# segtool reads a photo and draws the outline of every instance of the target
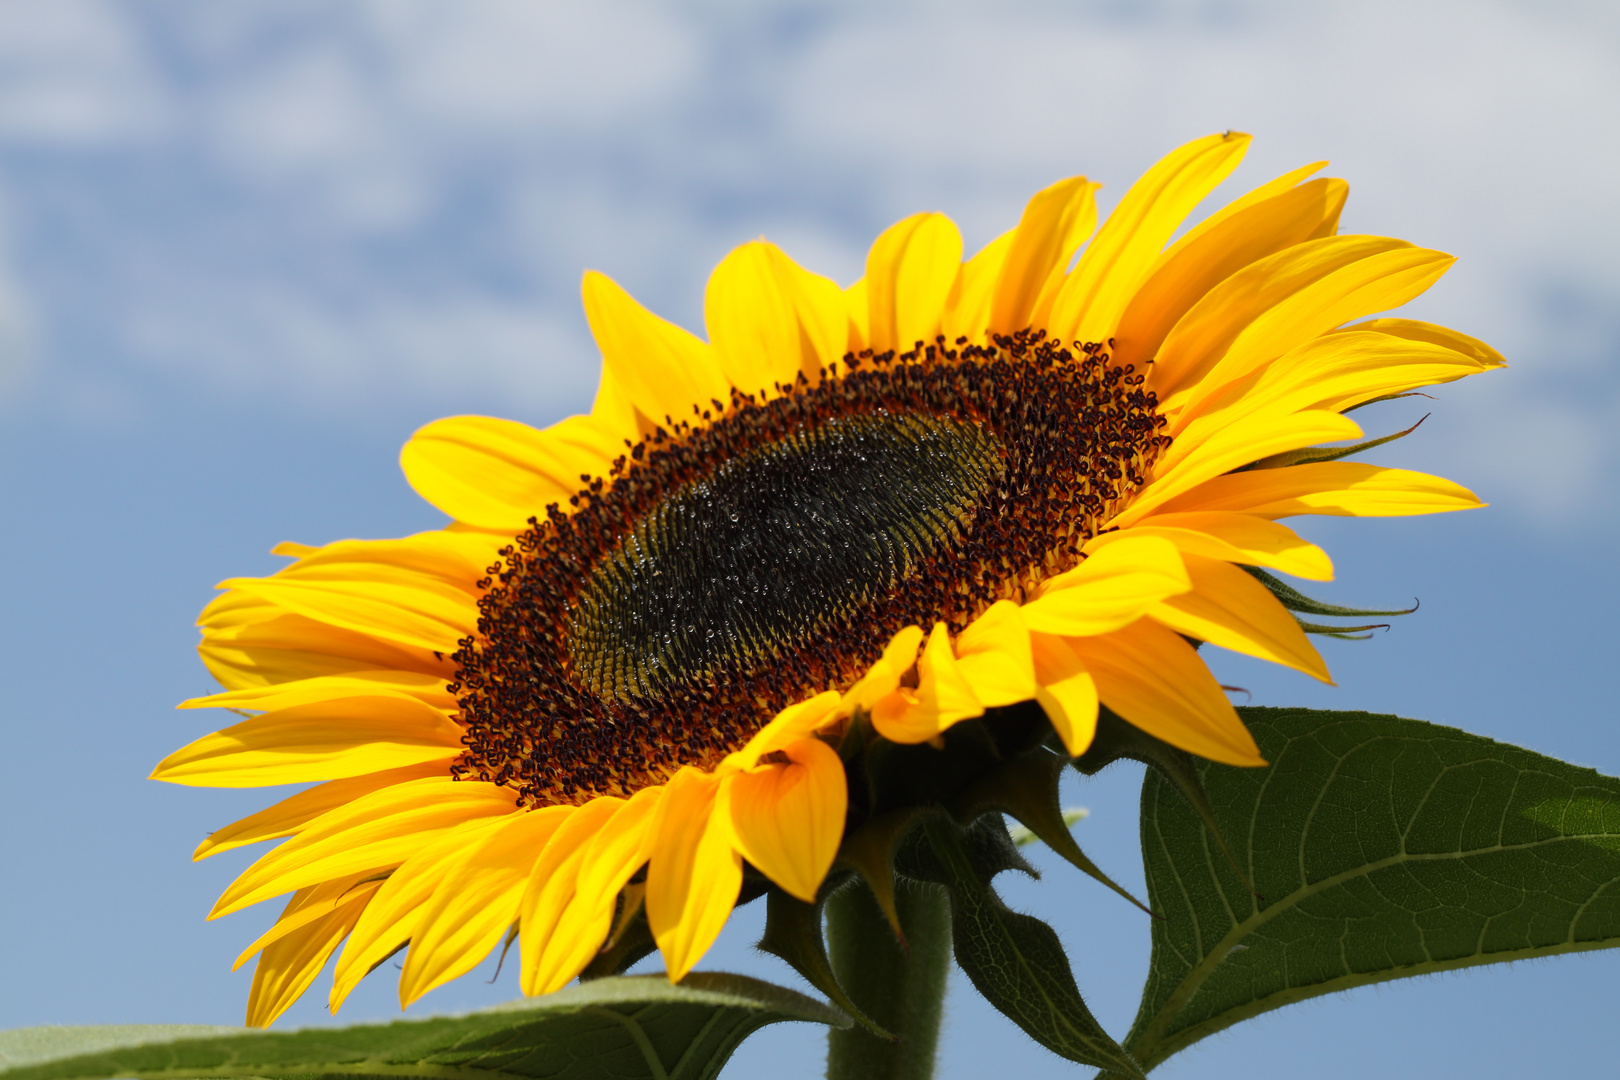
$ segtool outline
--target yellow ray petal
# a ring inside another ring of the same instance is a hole
[[[1036,683],[1028,631],[1018,605],[1007,599],[994,604],[965,629],[956,642],[956,667],[979,703],[986,708],[1004,706],[1032,699],[1035,693]]]
[[[1227,203],[1187,230],[1159,259],[1160,266],[1186,247],[1198,242],[1205,233],[1221,225],[1231,217],[1254,205],[1289,191],[1330,164],[1325,159],[1296,169],[1262,185]]]
[[[679,982],[706,952],[720,932],[740,892],[742,873],[728,817],[714,812],[721,779],[692,767],[683,767],[667,785],[655,817],[645,899],[648,924],[665,959],[667,974],[671,982]]]
[[[1170,465],[1155,465],[1151,482],[1138,493],[1134,501],[1106,524],[1122,528],[1133,524],[1154,511],[1166,512],[1168,503],[1202,483],[1270,455],[1317,444],[1358,438],[1363,430],[1350,418],[1327,410],[1312,410],[1279,417],[1263,415],[1244,418],[1216,432],[1182,459]]]
[[[1036,317],[1041,298],[1053,303],[1073,255],[1095,229],[1097,216],[1094,194],[1100,185],[1080,176],[1063,179],[1035,194],[1026,205],[996,284],[989,325],[992,333],[1008,333],[1029,327]]]
[[[1140,365],[1153,358],[1173,327],[1210,290],[1242,268],[1293,245],[1332,234],[1349,190],[1345,181],[1323,179],[1304,184],[1233,214],[1192,241],[1180,241],[1146,280],[1126,308],[1115,333],[1114,362]],[[1157,388],[1158,368],[1150,370],[1149,381]]]
[[[267,711],[331,698],[375,695],[411,697],[435,708],[455,710],[458,706],[456,697],[447,690],[448,679],[409,671],[378,670],[353,672],[288,681],[276,685],[247,687],[190,699],[176,707],[183,709],[216,708],[249,709]]]
[[[1507,366],[1507,361],[1499,352],[1481,340],[1437,324],[1401,318],[1379,318],[1351,325],[1330,333],[1340,333],[1360,331],[1374,331],[1414,341],[1423,342],[1461,353],[1474,359],[1484,366],[1492,368]]]
[[[353,928],[365,905],[357,902],[345,904],[269,945],[260,956],[250,990],[245,1024],[250,1027],[266,1028],[302,995],[319,973],[332,953]]]
[[[548,505],[564,503],[594,477],[605,476],[612,460],[624,452],[623,436],[589,416],[572,416],[542,431],[512,421],[480,416],[456,416],[437,420],[417,430],[401,450],[400,463],[408,482],[422,498],[454,519],[487,529],[518,533],[531,516],[545,517]]]
[[[920,627],[909,626],[901,629],[893,637],[879,660],[874,663],[865,675],[844,694],[840,706],[840,715],[849,715],[857,709],[871,711],[878,701],[897,690],[905,673],[914,666],[924,635]]]
[[[280,894],[363,870],[398,865],[449,830],[472,819],[509,815],[515,808],[515,793],[496,784],[435,777],[399,784],[373,792],[308,824],[300,834],[263,856],[239,876],[218,900],[208,918],[216,918]]]
[[[442,711],[403,695],[351,697],[317,701],[267,712],[197,740],[164,758],[152,772],[151,779],[192,786],[247,787],[340,779],[431,761],[448,761],[462,753],[462,729]]]
[[[1192,587],[1177,548],[1164,538],[1131,534],[1100,548],[1077,567],[1046,582],[1041,595],[1021,608],[1025,625],[1032,631],[1066,636],[1105,634],[1137,619],[1154,604],[1167,597],[1186,591]]]
[[[1183,635],[1252,656],[1292,667],[1331,685],[1332,681],[1325,663],[1307,639],[1297,620],[1256,578],[1231,563],[1195,555],[1184,555],[1193,584],[1192,591],[1163,601],[1150,610],[1149,616]]]
[[[521,986],[526,996],[550,992],[567,982],[572,975],[563,976],[554,986],[542,979],[551,972],[541,970],[541,958],[553,946],[552,937],[559,920],[575,894],[586,853],[600,833],[626,805],[626,800],[611,796],[598,796],[579,807],[552,835],[533,860],[518,907],[522,964]]]
[[[212,833],[195,850],[192,857],[196,860],[249,844],[292,835],[309,822],[376,790],[413,780],[445,774],[445,766],[438,761],[327,782],[297,793],[263,810]]]
[[[917,743],[931,740],[954,724],[983,714],[984,709],[957,664],[945,623],[936,623],[917,662],[918,684],[915,691],[903,687],[878,701],[871,711],[873,725],[884,738],[896,743]]]
[[[425,905],[414,929],[399,983],[399,1000],[404,1008],[429,991],[472,969],[492,950],[518,918],[519,903],[539,853],[561,825],[577,816],[571,807],[553,806],[512,814],[470,846],[469,855],[447,871]]]
[[[1036,699],[1059,735],[1071,757],[1078,757],[1088,749],[1095,736],[1099,702],[1095,681],[1073,649],[1061,637],[1037,633],[1030,636],[1037,680],[1039,684]]]
[[[746,243],[733,250],[711,273],[705,297],[705,319],[712,347],[725,377],[734,385],[747,392],[763,391],[769,396],[777,384],[791,386],[801,374],[814,385],[823,366],[841,358],[846,350],[848,321],[841,289],[832,281],[803,269],[777,247],[762,240]]]
[[[454,663],[434,657],[431,650],[382,641],[367,634],[331,626],[288,611],[259,598],[234,595],[252,605],[259,617],[220,625],[207,624],[197,651],[212,675],[229,690],[271,686],[297,680],[369,670],[394,669],[448,678],[454,675]]]
[[[614,439],[634,442],[650,432],[652,426],[643,424],[629,395],[604,366],[600,372],[598,387],[589,416]]]
[[[1146,618],[1103,637],[1069,639],[1069,644],[1094,677],[1102,703],[1134,725],[1167,742],[1214,761],[1243,766],[1265,765],[1251,736],[1194,649],[1176,633]]]
[[[585,273],[582,289],[587,319],[612,379],[638,411],[657,424],[664,424],[668,416],[677,421],[693,419],[693,407],[711,408],[714,400],[729,405],[730,387],[710,347],[685,330],[654,315],[605,275],[593,271]]]
[[[1429,288],[1456,260],[1450,255],[1383,238],[1337,236],[1296,246],[1238,272],[1206,296],[1174,329],[1160,352],[1155,382],[1168,413],[1197,406],[1198,401],[1328,330],[1372,313],[1399,307]]]
[[[1150,515],[1127,529],[1100,534],[1087,542],[1082,550],[1089,555],[1128,536],[1156,536],[1170,541],[1183,553],[1251,565],[1264,566],[1310,580],[1333,581],[1333,568],[1329,556],[1318,546],[1310,544],[1287,527],[1254,515],[1222,511]]]
[[[456,531],[447,527],[401,538],[380,540],[340,540],[307,552],[275,575],[278,580],[342,580],[358,577],[379,581],[411,580],[425,576],[477,596],[482,593],[473,582],[486,573],[484,568],[511,539],[507,532]]]
[[[375,967],[412,938],[421,917],[449,873],[475,850],[481,837],[505,822],[507,817],[473,819],[444,832],[418,850],[389,874],[366,906],[334,968],[333,984],[329,999],[329,1010],[335,1014],[354,988]]]
[[[932,342],[941,327],[941,318],[961,265],[962,241],[954,222],[941,213],[921,213],[905,218],[880,234],[868,253],[865,278],[868,303],[867,346],[877,352],[910,350],[917,341]]]
[[[1374,331],[1328,333],[1296,348],[1269,365],[1180,411],[1165,432],[1174,438],[1171,450],[1157,468],[1168,468],[1241,419],[1284,415],[1314,409],[1342,412],[1373,399],[1454,380],[1490,369],[1472,356],[1445,347]]]
[[[652,822],[664,791],[659,786],[640,790],[599,825],[571,859],[572,865],[556,876],[572,880],[572,888],[558,901],[542,896],[532,908],[527,902],[542,876],[538,865],[526,891],[522,935],[526,947],[523,971],[525,994],[552,993],[580,973],[600,950],[611,928],[619,894],[637,870],[648,860]],[[538,940],[538,954],[530,938]]]
[[[1104,341],[1112,334],[1124,309],[1171,236],[1202,199],[1237,166],[1252,138],[1245,134],[1230,132],[1189,142],[1161,159],[1129,189],[1088,247],[1054,299],[1046,325],[1061,341]]]
[[[946,306],[941,325],[941,333],[954,348],[958,338],[963,337],[976,344],[985,343],[991,322],[991,310],[999,278],[1015,239],[1015,230],[1009,230],[988,244],[963,264]]]
[[[783,709],[740,750],[727,756],[717,771],[722,773],[755,767],[761,756],[782,749],[808,735],[830,725],[835,719],[848,714],[840,709],[843,698],[835,691],[827,691],[815,697]]]
[[[818,739],[806,737],[782,749],[790,764],[771,764],[728,777],[719,812],[729,812],[737,848],[746,859],[783,889],[807,903],[812,902],[840,846],[847,808],[847,785],[839,753]]]
[[[848,325],[848,351],[858,352],[866,348],[870,337],[869,319],[870,311],[869,290],[864,276],[843,290],[843,295]]]
[[[1485,505],[1472,492],[1448,480],[1419,472],[1341,461],[1297,465],[1284,468],[1254,470],[1215,477],[1159,507],[1159,515],[1186,512],[1233,511],[1270,519],[1303,514],[1377,517],[1435,513],[1469,509]]]
[[[367,880],[365,875],[358,874],[298,890],[292,897],[275,923],[240,954],[233,963],[232,970],[238,970],[249,960],[275,942],[313,922],[323,919],[340,907],[354,903],[364,904],[381,884],[381,880]]]
[[[309,581],[272,578],[241,578],[227,580],[220,585],[259,597],[307,618],[387,641],[450,654],[458,648],[458,640],[475,633],[479,611],[471,595],[420,575],[413,581]]]

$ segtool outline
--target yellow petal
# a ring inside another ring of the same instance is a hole
[[[1030,635],[1038,688],[1036,699],[1072,757],[1078,757],[1088,749],[1094,739],[1097,722],[1099,701],[1095,681],[1078,656],[1063,638],[1039,633]]]
[[[442,711],[406,696],[366,696],[323,700],[267,712],[197,740],[166,757],[152,772],[151,779],[192,786],[247,787],[341,779],[431,761],[448,761],[462,753],[462,729]]]
[[[1264,415],[1243,418],[1215,433],[1180,460],[1154,466],[1153,478],[1127,507],[1106,524],[1122,528],[1133,524],[1154,511],[1167,512],[1167,503],[1207,481],[1274,454],[1324,443],[1357,438],[1363,433],[1360,427],[1348,417],[1326,410],[1311,410],[1279,417]]]
[[[305,679],[382,669],[416,672],[444,678],[453,677],[454,664],[422,648],[382,641],[366,634],[326,624],[288,611],[265,600],[236,593],[226,595],[252,606],[258,617],[225,624],[206,624],[198,652],[211,674],[230,690],[264,687]]]
[[[582,289],[587,319],[612,379],[638,411],[657,424],[692,419],[694,407],[710,409],[714,400],[729,405],[730,387],[710,347],[685,330],[654,315],[605,275],[593,271],[585,273]]]
[[[958,338],[964,337],[974,344],[985,344],[991,321],[991,310],[999,278],[1015,239],[1015,230],[1009,230],[988,244],[963,264],[942,317],[941,332],[953,348]]]
[[[847,807],[846,777],[838,753],[821,740],[806,737],[781,750],[792,763],[768,765],[728,777],[722,801],[729,813],[737,848],[746,859],[783,889],[807,903],[812,902],[840,846]]]
[[[848,351],[858,352],[866,348],[870,337],[869,317],[870,313],[869,291],[866,279],[863,277],[843,290],[843,295],[848,325]]]
[[[940,330],[942,316],[961,265],[962,241],[954,222],[941,213],[918,213],[897,223],[879,235],[868,253],[865,278],[868,304],[867,346],[876,352],[909,350],[918,342],[931,343]]]
[[[351,992],[370,971],[411,939],[428,904],[432,901],[447,876],[476,849],[479,839],[505,822],[507,817],[473,819],[443,832],[415,852],[388,875],[366,906],[335,966],[328,1008],[335,1014]]]
[[[655,816],[645,898],[649,926],[664,957],[669,981],[678,983],[702,957],[719,934],[739,894],[742,880],[740,855],[736,852],[729,817],[715,812],[721,779],[690,766],[683,768],[669,781]]]
[[[1130,301],[1118,325],[1113,356],[1115,363],[1141,365],[1154,357],[1172,328],[1211,289],[1242,268],[1293,245],[1332,234],[1349,190],[1345,181],[1324,179],[1304,184],[1235,213],[1194,240],[1178,242]]]
[[[399,983],[400,1004],[404,1008],[431,990],[472,969],[483,960],[518,919],[520,901],[538,855],[560,826],[578,816],[570,806],[553,806],[512,814],[469,846],[468,855],[446,872],[418,917]]]
[[[536,863],[524,894],[522,930],[524,994],[535,995],[558,990],[587,966],[607,938],[615,912],[617,897],[628,881],[647,860],[652,822],[663,793],[661,786],[642,789],[626,802],[618,800],[592,812],[587,819],[589,830],[560,839],[555,852],[548,847],[543,863]]]
[[[1017,604],[1005,599],[994,604],[965,629],[956,642],[956,668],[980,704],[987,708],[1004,706],[1031,699],[1035,696],[1036,682],[1029,633]]]
[[[1090,554],[1078,567],[1046,582],[1041,595],[1022,607],[1023,621],[1031,631],[1066,636],[1104,634],[1136,620],[1158,601],[1192,588],[1179,551],[1168,540],[1151,536],[1137,536],[1133,533]]]
[[[300,997],[317,976],[332,953],[353,928],[365,906],[362,901],[344,904],[269,945],[260,956],[251,986],[245,1023],[248,1027],[266,1028]]]
[[[1053,297],[1075,252],[1097,226],[1094,193],[1100,185],[1079,176],[1063,179],[1035,194],[1026,205],[995,287],[990,323],[991,333],[1008,333],[1029,327],[1050,282],[1053,286],[1047,297]]]
[[[1197,401],[1328,330],[1377,311],[1398,307],[1423,292],[1452,265],[1454,257],[1387,238],[1371,236],[1336,236],[1300,244],[1246,267],[1209,292],[1173,329],[1157,355],[1152,382],[1168,413],[1195,406]]]
[[[1159,515],[1187,512],[1234,511],[1272,519],[1303,514],[1377,517],[1435,513],[1469,509],[1484,505],[1472,492],[1448,480],[1418,472],[1340,461],[1247,471],[1215,477],[1159,507]]]
[[[415,432],[401,451],[400,462],[407,480],[422,498],[454,519],[482,528],[514,534],[522,530],[530,517],[545,518],[548,505],[563,504],[593,478],[605,476],[613,459],[624,452],[623,436],[588,416],[572,416],[542,431],[517,422],[480,416],[457,416],[436,420]]]
[[[220,587],[240,590],[310,619],[387,641],[448,654],[456,650],[460,639],[475,633],[478,615],[477,603],[466,593],[422,575],[415,575],[412,580],[289,580],[278,578],[237,578],[222,582]]]
[[[412,697],[430,706],[450,710],[458,708],[456,697],[447,691],[448,679],[409,671],[380,670],[376,671],[360,671],[288,681],[274,685],[246,687],[187,700],[176,707],[183,709],[213,708],[217,707],[266,711],[333,698],[376,695]]]
[[[353,578],[382,581],[413,580],[424,576],[476,596],[482,594],[474,582],[486,573],[485,567],[497,556],[497,550],[510,542],[511,534],[459,529],[453,526],[394,539],[337,541],[308,552],[274,576],[279,580],[347,580]]]
[[[894,743],[917,743],[932,740],[955,723],[984,714],[984,709],[957,665],[946,626],[941,622],[936,623],[917,662],[918,685],[914,693],[903,688],[879,701],[872,710],[872,721],[879,734]]]
[[[836,691],[827,691],[815,697],[783,709],[740,750],[728,755],[716,772],[723,773],[754,767],[762,756],[784,748],[805,736],[821,729],[847,713],[840,710],[842,698]]]
[[[1155,536],[1168,540],[1182,553],[1275,569],[1308,580],[1333,581],[1333,566],[1326,552],[1298,536],[1291,529],[1261,517],[1226,511],[1154,514],[1125,529],[1103,533],[1089,540],[1082,549],[1088,555],[1124,538],[1134,536]]]
[[[506,815],[514,811],[515,793],[491,783],[436,777],[399,784],[371,793],[312,822],[296,836],[266,854],[240,875],[219,899],[208,918],[216,918],[286,892],[364,870],[396,866],[452,828],[473,819]]]
[[[604,365],[599,376],[599,384],[589,416],[602,428],[616,440],[627,440],[633,443],[650,432],[652,425],[643,423],[629,395]]]
[[[233,971],[240,969],[245,963],[274,943],[312,923],[324,919],[339,908],[352,903],[365,903],[380,885],[381,881],[368,880],[362,875],[351,875],[346,877],[297,891],[289,901],[276,923],[239,954],[232,966]]]
[[[712,347],[722,371],[731,384],[747,392],[765,391],[768,395],[778,383],[790,387],[801,374],[814,386],[823,367],[843,357],[847,342],[847,318],[841,289],[832,281],[801,268],[775,245],[755,240],[735,248],[711,273],[705,297],[705,319]]]
[[[1241,766],[1263,765],[1257,746],[1196,651],[1176,633],[1146,618],[1103,637],[1069,639],[1069,643],[1094,677],[1102,703],[1134,725],[1171,744],[1214,761]]]
[[[881,658],[873,664],[869,671],[844,694],[840,706],[840,715],[848,715],[857,710],[871,711],[878,701],[897,690],[904,674],[914,666],[924,634],[920,627],[908,626],[897,632],[886,647]]]
[[[1199,222],[1189,228],[1161,258],[1160,265],[1167,261],[1185,247],[1197,242],[1205,233],[1221,225],[1232,216],[1245,210],[1254,205],[1289,191],[1327,166],[1328,162],[1323,160],[1298,168],[1254,189],[1221,207]]]
[[[1151,618],[1186,636],[1259,658],[1289,666],[1332,684],[1326,664],[1307,639],[1298,622],[1256,578],[1231,563],[1195,555],[1184,555],[1193,585],[1192,591],[1163,601],[1148,612]]]
[[[1379,318],[1357,323],[1332,333],[1375,331],[1413,341],[1423,342],[1461,353],[1472,358],[1485,367],[1505,367],[1508,363],[1499,352],[1481,340],[1437,324],[1401,318]]]
[[[1237,166],[1252,138],[1245,134],[1230,132],[1189,142],[1163,158],[1130,188],[1087,248],[1053,302],[1046,326],[1062,341],[1104,341],[1112,335],[1124,308],[1172,235],[1198,203]]]
[[[445,766],[439,762],[429,762],[325,783],[297,793],[263,810],[212,833],[195,850],[192,857],[196,860],[249,844],[292,835],[309,822],[376,790],[417,779],[445,775]]]

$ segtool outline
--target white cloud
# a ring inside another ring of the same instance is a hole
[[[1235,188],[1324,156],[1354,184],[1347,229],[1395,233],[1460,255],[1460,267],[1414,309],[1487,338],[1510,355],[1515,369],[1445,405],[1468,412],[1454,454],[1540,512],[1576,507],[1575,488],[1541,481],[1536,432],[1561,430],[1603,476],[1620,460],[1612,416],[1620,403],[1620,209],[1609,191],[1620,154],[1620,19],[1608,5],[1471,2],[1227,3],[775,6],[379,0],[364,4],[234,4],[172,12],[90,4],[0,5],[0,154],[50,144],[60,155],[121,153],[176,189],[170,200],[85,173],[84,190],[134,200],[107,228],[105,264],[141,250],[140,280],[112,281],[90,301],[58,297],[45,322],[92,301],[120,328],[127,363],[307,402],[441,396],[449,386],[486,386],[535,406],[588,394],[594,356],[577,313],[577,276],[587,265],[612,272],[662,312],[696,327],[706,270],[729,245],[765,232],[823,272],[852,277],[870,231],[916,208],[946,209],[978,243],[1012,223],[1029,191],[1078,170],[1106,181],[1109,200],[1158,155],[1184,139],[1232,126],[1259,136]],[[22,10],[53,14],[27,26]]]

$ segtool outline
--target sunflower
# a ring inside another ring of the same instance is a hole
[[[1348,185],[1307,166],[1251,191],[1169,242],[1193,208],[1239,163],[1250,137],[1230,132],[1189,143],[1155,164],[1097,230],[1093,182],[1071,177],[1035,194],[1017,225],[964,262],[958,229],[937,212],[906,217],[876,238],[860,281],[843,289],[761,240],[734,249],[711,274],[704,300],[708,342],[648,312],[605,275],[584,275],[584,306],[604,363],[593,411],[542,429],[466,415],[429,423],[404,446],[401,465],[414,490],[453,520],[444,529],[399,539],[276,547],[292,563],[269,577],[228,579],[200,617],[202,659],[226,690],[183,704],[249,714],[165,758],[153,776],[182,785],[314,785],[209,836],[195,858],[284,837],[225,890],[210,918],[291,893],[282,917],[237,962],[258,956],[247,1022],[265,1026],[299,997],[341,945],[329,1004],[334,1010],[373,967],[407,945],[399,991],[405,1005],[517,941],[525,994],[552,992],[583,972],[639,916],[676,981],[702,957],[753,880],[810,901],[827,878],[852,814],[842,747],[856,728],[882,743],[940,745],[953,725],[1031,701],[1071,756],[1087,751],[1102,708],[1182,750],[1231,765],[1263,765],[1254,742],[1196,650],[1204,642],[1330,678],[1299,623],[1268,588],[1268,571],[1328,581],[1330,558],[1277,520],[1299,514],[1387,517],[1480,506],[1472,493],[1440,477],[1343,460],[1361,433],[1351,409],[1503,364],[1486,344],[1435,324],[1365,316],[1399,307],[1437,281],[1454,259],[1397,239],[1337,233]]]

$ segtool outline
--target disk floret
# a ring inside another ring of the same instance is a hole
[[[999,599],[1024,600],[1042,580],[1078,565],[1081,545],[1141,485],[1167,441],[1154,397],[1132,365],[1115,366],[1102,345],[1063,346],[1027,329],[982,346],[940,339],[904,353],[851,353],[817,379],[693,407],[691,419],[669,418],[616,461],[607,478],[587,479],[567,511],[554,503],[505,549],[484,580],[477,634],[460,641],[456,693],[468,731],[455,774],[511,786],[526,804],[580,803],[598,794],[625,795],[668,778],[683,764],[712,767],[788,704],[854,683],[902,627],[943,622],[956,634]]]

